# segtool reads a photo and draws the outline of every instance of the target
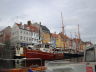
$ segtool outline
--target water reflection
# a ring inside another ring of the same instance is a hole
[[[82,62],[83,60],[83,58],[79,58],[77,59],[76,57],[75,59],[67,60],[62,60],[50,61],[46,63],[47,68],[46,72],[75,72],[73,68],[71,67],[74,65],[71,65],[78,62]]]

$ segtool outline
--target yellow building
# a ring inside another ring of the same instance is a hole
[[[60,35],[58,33],[58,37],[56,39],[56,48],[64,48],[64,43]]]
[[[70,42],[69,38],[65,35],[64,36],[61,32],[60,34],[59,32],[58,37],[56,41],[56,47],[59,48],[68,48]]]
[[[64,48],[68,47],[69,43],[68,41],[68,37],[67,36],[62,34],[63,33],[58,33],[60,34],[51,34],[51,39],[52,39],[56,41],[55,44],[56,42],[56,48]],[[53,38],[54,38],[55,39],[53,39]],[[53,41],[53,42],[54,42],[55,41]]]
[[[44,32],[42,34],[42,42],[45,43],[50,43],[50,33]]]

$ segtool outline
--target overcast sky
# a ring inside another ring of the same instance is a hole
[[[70,36],[70,32],[72,32],[72,37],[74,37],[75,33],[76,31],[77,33],[77,25],[80,24],[80,29],[81,37],[83,40],[95,42],[96,40],[96,30],[95,32],[96,26],[96,0],[0,0],[0,28],[8,26],[8,25],[12,26],[14,23],[15,22],[19,22],[26,23],[27,20],[31,20],[33,22],[38,22],[38,24],[41,20],[42,25],[46,25],[51,31],[51,32],[55,32],[56,31],[57,33],[61,31],[61,16],[60,14],[62,11],[63,15],[63,19],[65,27],[66,34]]]

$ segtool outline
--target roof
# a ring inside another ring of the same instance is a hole
[[[61,33],[58,34],[62,37],[60,38],[69,39],[69,37],[68,36]]]
[[[72,39],[77,42],[80,42],[82,40],[77,38],[76,38]]]
[[[40,29],[44,32],[50,33],[50,31],[46,26],[36,23],[31,24],[39,28],[40,26]]]
[[[25,25],[25,28],[29,28],[31,32],[32,31],[34,32],[38,31],[38,28],[34,26],[30,25]]]
[[[50,30],[45,26],[41,25],[42,30],[45,32],[51,33],[50,32]]]
[[[52,33],[51,32],[51,37],[57,38],[58,36],[58,34]]]
[[[26,24],[23,25],[21,24],[16,23],[17,26],[21,29],[29,30],[30,31],[34,32],[38,32],[38,28],[35,26],[30,25]]]

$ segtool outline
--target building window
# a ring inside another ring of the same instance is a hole
[[[40,35],[37,34],[36,36],[38,37]]]
[[[34,35],[35,36],[36,36],[35,32]]]
[[[33,35],[34,37],[34,32]]]
[[[24,37],[20,36],[20,40],[22,40],[22,38]]]
[[[28,35],[28,32],[25,33]]]
[[[27,42],[28,41],[28,37],[26,37]]]
[[[22,30],[19,32],[22,33]]]
[[[25,36],[24,39],[25,41]]]
[[[33,42],[33,37],[32,40]]]
[[[31,41],[31,38],[29,38],[29,41]]]
[[[29,31],[28,34],[29,36]]]
[[[32,31],[31,34],[32,35],[33,35]]]
[[[25,30],[24,33],[25,35]]]
[[[34,39],[35,41],[37,40],[35,39]]]
[[[29,35],[31,35],[31,32],[29,32]]]

